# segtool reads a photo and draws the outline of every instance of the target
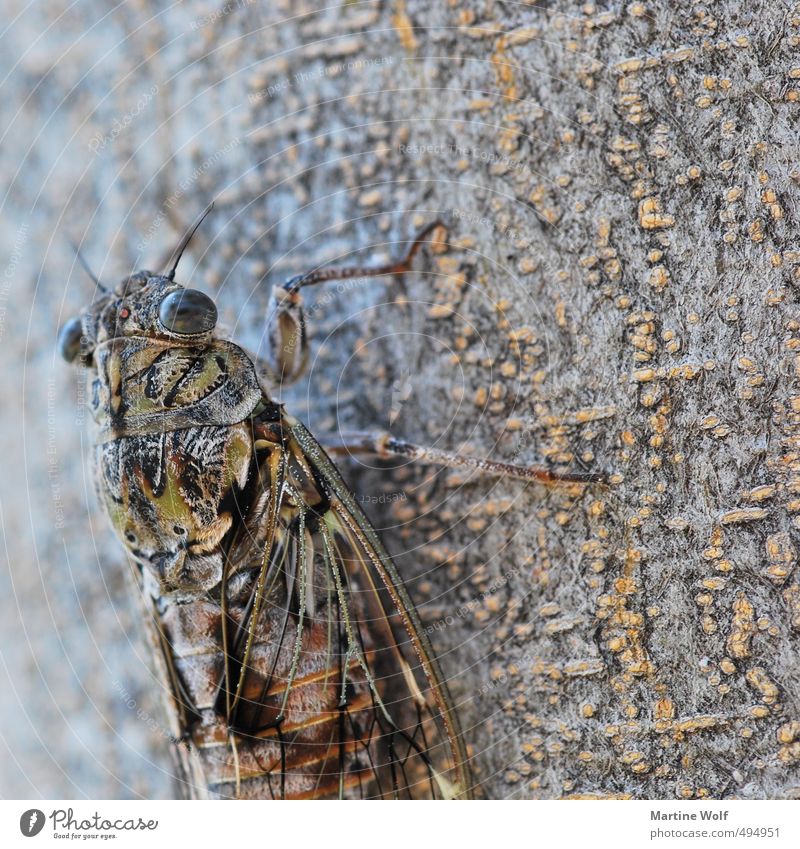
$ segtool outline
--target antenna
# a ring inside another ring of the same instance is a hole
[[[215,206],[213,200],[203,212],[187,234],[181,241],[179,245],[176,249],[177,255],[175,260],[169,272],[165,275],[167,279],[174,280],[176,269],[184,251],[202,222]]]
[[[70,239],[68,239],[69,243],[73,250],[80,264],[85,271],[95,284],[98,289],[104,293],[108,293],[109,290],[102,284],[93,272],[82,254],[77,244]]]

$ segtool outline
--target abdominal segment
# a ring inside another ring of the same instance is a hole
[[[231,709],[242,669],[229,656],[227,672],[222,630],[223,614],[220,604],[206,599],[165,607],[161,620],[174,657],[176,667],[197,720],[190,730],[190,739],[201,762],[209,796],[227,798],[314,798],[374,795],[374,766],[370,743],[376,731],[371,693],[356,658],[343,655],[331,633],[336,624],[319,615],[302,625],[301,640],[297,642],[299,619],[273,600],[263,608],[258,625],[258,637],[251,650],[237,704]],[[235,641],[238,626],[246,614],[246,604],[232,603],[227,612],[228,640]]]

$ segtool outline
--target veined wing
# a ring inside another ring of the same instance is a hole
[[[262,499],[253,499],[241,538],[231,543],[230,569],[226,576],[224,624],[225,664],[216,706],[230,729],[225,740],[216,740],[221,757],[216,790],[222,795],[291,798],[468,798],[472,791],[467,759],[454,710],[434,655],[391,559],[323,449],[300,423],[286,417],[256,434]],[[243,554],[257,538],[263,545],[261,565],[242,568]]]

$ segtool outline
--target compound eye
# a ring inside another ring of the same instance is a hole
[[[215,327],[218,315],[216,307],[212,299],[200,291],[191,289],[182,289],[169,293],[162,301],[159,308],[159,319],[164,328],[173,333],[185,335],[192,335],[210,331]]]
[[[80,318],[73,318],[64,325],[59,333],[58,340],[58,347],[62,357],[67,362],[72,364],[81,352],[81,341],[83,334],[82,323]]]

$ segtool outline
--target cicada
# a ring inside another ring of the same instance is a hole
[[[204,798],[470,798],[475,791],[458,717],[431,646],[393,561],[328,454],[330,450],[360,448],[385,456],[391,453],[528,479],[590,481],[597,475],[557,473],[543,467],[519,467],[423,449],[390,437],[360,434],[328,444],[329,451],[274,399],[275,388],[299,377],[308,351],[301,290],[330,279],[404,273],[436,224],[416,235],[402,260],[377,267],[322,268],[274,287],[267,316],[271,354],[261,362],[217,332],[217,310],[210,296],[175,282],[177,264],[197,225],[180,244],[168,272],[137,271],[110,291],[99,287],[91,306],[61,329],[60,348],[65,360],[86,367],[95,433],[94,474],[99,500],[128,553],[172,717],[172,731],[186,795]]]

